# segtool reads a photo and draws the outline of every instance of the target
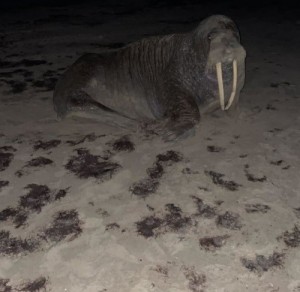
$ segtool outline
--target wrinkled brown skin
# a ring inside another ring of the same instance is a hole
[[[244,84],[244,62],[246,54],[240,43],[239,32],[231,19],[221,15],[214,15],[203,20],[195,30],[185,34],[175,34],[164,36],[156,36],[140,40],[118,50],[97,54],[86,54],[79,58],[65,73],[56,85],[53,100],[55,110],[60,119],[65,117],[72,112],[78,114],[86,112],[88,116],[97,117],[101,120],[115,123],[120,126],[131,126],[140,123],[156,125],[156,129],[165,141],[175,140],[190,135],[200,119],[200,114],[214,110],[219,107],[219,100],[217,78],[215,66],[216,62],[222,62],[225,98],[229,98],[232,88],[232,60],[236,58],[238,66],[238,85],[236,103],[240,91]]]

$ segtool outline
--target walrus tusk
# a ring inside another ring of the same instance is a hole
[[[225,105],[224,90],[222,74],[222,63],[220,62],[216,63],[216,67],[218,84],[219,93],[221,109],[224,110],[228,110],[232,104],[234,100],[236,94],[237,80],[237,64],[236,60],[233,60],[233,84],[232,91],[230,97],[226,106]]]

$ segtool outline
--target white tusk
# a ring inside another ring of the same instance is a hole
[[[233,60],[233,86],[230,98],[229,99],[227,106],[226,105],[225,110],[228,110],[232,104],[234,100],[236,94],[237,80],[237,61],[235,60]]]
[[[233,84],[232,91],[230,97],[226,106],[225,107],[224,90],[222,74],[222,65],[219,61],[216,65],[217,74],[219,93],[221,109],[224,110],[228,110],[232,104],[234,100],[236,94],[237,80],[237,64],[236,60],[233,60]]]
[[[219,93],[221,109],[224,110],[225,110],[224,92],[223,82],[222,73],[222,66],[221,62],[218,62],[216,65],[217,76],[218,84]]]

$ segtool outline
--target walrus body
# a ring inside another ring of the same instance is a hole
[[[165,140],[172,140],[189,133],[200,120],[200,114],[219,108],[220,81],[217,77],[216,70],[216,63],[222,64],[222,82],[223,94],[227,103],[233,87],[233,59],[237,65],[235,96],[233,104],[237,104],[239,93],[244,84],[244,69],[245,51],[240,43],[239,33],[234,23],[228,17],[217,15],[204,19],[195,30],[185,34],[176,34],[152,37],[140,40],[118,50],[97,54],[87,54],[81,57],[69,68],[56,85],[53,100],[55,109],[59,118],[63,118],[69,113],[74,112],[79,113],[83,111],[98,115],[101,119],[108,119],[116,122],[120,118],[119,124],[126,123],[159,121],[160,129]]]

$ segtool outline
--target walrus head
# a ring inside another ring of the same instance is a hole
[[[195,31],[196,35],[196,39],[200,41],[204,52],[206,61],[205,68],[205,76],[207,81],[214,100],[208,101],[209,105],[206,109],[207,112],[215,108],[219,102],[222,110],[228,110],[232,105],[237,103],[239,98],[239,94],[244,84],[245,74],[245,61],[246,53],[240,42],[240,37],[238,29],[232,20],[225,16],[221,15],[214,15],[203,20]]]

